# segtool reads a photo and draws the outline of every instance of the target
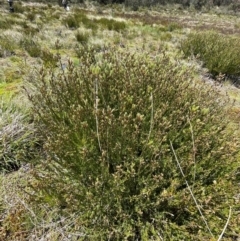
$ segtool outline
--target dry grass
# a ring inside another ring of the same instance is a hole
[[[33,192],[29,187],[29,182],[32,182],[31,170],[29,166],[24,166],[18,171],[6,175],[0,174],[0,184],[1,182],[0,191],[1,195],[0,200],[0,219],[1,223],[0,228],[0,241],[22,241],[26,240],[30,241],[51,240],[78,240],[78,238],[84,236],[84,232],[80,232],[77,221],[78,219],[78,213],[71,214],[63,216],[57,206],[52,207],[44,203],[40,206],[35,203],[31,196]]]

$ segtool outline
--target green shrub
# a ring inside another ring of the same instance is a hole
[[[160,39],[163,41],[170,41],[172,38],[172,34],[168,32],[164,32],[160,35]]]
[[[67,70],[54,72],[42,69],[31,83],[36,92],[28,93],[44,143],[45,159],[36,162],[43,165],[44,169],[35,175],[42,181],[41,188],[45,188],[48,197],[55,196],[59,198],[59,204],[67,213],[76,211],[81,214],[75,222],[79,224],[79,232],[83,234],[81,240],[157,240],[161,239],[166,240],[207,240],[220,234],[228,216],[229,207],[234,205],[233,196],[238,193],[232,170],[239,145],[226,130],[228,121],[223,108],[227,105],[213,88],[195,80],[190,70],[186,70],[164,55],[156,57],[155,62],[147,55],[130,54],[107,46],[101,51],[90,48],[78,49],[79,63],[77,68],[69,61]],[[191,187],[195,197],[209,221],[212,234],[208,231],[186,185],[186,179]],[[228,231],[224,235],[231,240],[231,235],[239,229],[230,222],[236,218],[237,212],[232,212]],[[174,154],[176,154],[185,176],[181,175]]]
[[[78,31],[75,36],[76,36],[76,38],[79,43],[86,44],[88,41],[90,36],[89,33],[85,32],[87,31],[83,32]]]
[[[109,30],[113,30],[119,32],[125,29],[126,27],[126,26],[125,22],[119,21],[117,21],[113,19],[102,18],[98,20],[97,19],[97,23],[101,24],[103,27]]]
[[[74,15],[69,16],[63,20],[63,24],[70,28],[78,28],[81,24],[85,26],[85,27],[93,30],[97,30],[98,27],[95,20],[92,20],[87,17],[85,13],[80,11],[76,11],[74,14]]]
[[[22,2],[14,2],[13,8],[14,6],[14,12],[17,13],[24,13],[25,12],[25,8],[22,4]]]
[[[27,19],[32,22],[36,19],[36,14],[33,12],[28,12],[26,16]]]
[[[36,58],[36,57],[40,57],[41,55],[41,46],[35,41],[30,38],[27,37],[25,38],[20,41],[20,45],[23,49],[27,51],[30,56]]]
[[[59,61],[59,57],[56,55],[55,55],[48,50],[44,49],[41,52],[41,58],[43,61],[44,66],[48,68],[55,68],[57,65]]]
[[[77,28],[81,25],[80,24],[77,18],[75,17],[77,16],[72,15],[74,16],[69,16],[65,19],[63,21],[65,25],[69,28]]]
[[[87,18],[85,18],[81,20],[85,27],[89,29],[93,29],[91,30],[96,31],[98,29],[98,25],[96,20],[94,20]]]
[[[229,75],[240,75],[240,57],[239,59],[240,53],[240,39],[236,37],[232,37],[223,35],[215,32],[197,32],[189,34],[187,38],[181,44],[181,49],[186,57],[193,55],[199,58],[209,70],[213,75],[217,75],[221,73]]]
[[[179,23],[171,22],[173,23],[169,23],[167,27],[168,31],[172,32],[173,31],[179,29],[181,29],[183,27],[178,24]]]
[[[64,25],[65,25],[70,28],[78,28],[82,22],[86,21],[87,17],[84,13],[83,13],[77,12],[79,13],[76,13],[72,15],[67,16],[63,21]]]

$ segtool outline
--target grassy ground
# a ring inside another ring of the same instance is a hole
[[[15,13],[8,13],[7,5],[3,5],[0,11],[0,96],[3,102],[21,95],[21,87],[26,79],[34,81],[34,71],[42,65],[63,68],[67,66],[69,58],[75,65],[79,65],[76,49],[81,45],[95,45],[102,49],[108,44],[113,45],[120,49],[135,52],[147,52],[153,59],[160,52],[166,52],[181,65],[194,68],[199,72],[197,77],[200,81],[205,80],[207,85],[215,83],[210,77],[206,77],[207,70],[202,68],[201,64],[193,58],[186,60],[182,60],[182,55],[178,48],[180,41],[186,37],[191,31],[215,30],[228,35],[233,35],[240,38],[240,19],[238,15],[229,14],[223,9],[214,9],[200,13],[192,9],[185,10],[177,6],[165,6],[150,10],[142,8],[137,12],[130,11],[123,6],[116,5],[104,7],[92,5],[72,5],[69,13],[57,5],[25,3],[21,4],[16,2]],[[31,203],[31,190],[27,185],[32,169],[28,167],[22,167],[19,171],[0,175],[0,241],[9,240],[76,240],[82,233],[74,232],[79,224],[73,224],[77,214],[71,214],[68,219],[62,219],[54,205],[54,199],[52,207],[43,204],[40,208]],[[232,117],[233,124],[240,128],[240,90],[229,80],[215,86],[220,89],[224,99],[227,95],[235,101],[234,106],[229,109],[229,113]],[[60,55],[62,65],[55,59]],[[82,16],[80,21],[77,16]],[[113,24],[110,20],[114,20]]]

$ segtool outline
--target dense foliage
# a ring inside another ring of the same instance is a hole
[[[215,32],[211,32],[207,31],[205,32],[197,32],[189,34],[187,38],[183,41],[181,45],[181,49],[186,57],[192,56],[196,57],[202,61],[205,67],[207,67],[210,72],[214,75],[224,74],[229,75],[240,75],[240,57],[239,59],[240,53],[240,42],[239,38],[235,37],[226,36],[222,34]]]
[[[193,78],[192,70],[186,69],[171,60],[164,53],[152,58],[143,54],[132,54],[107,46],[102,49],[97,48],[78,49],[79,63],[76,67],[69,61],[67,68],[61,68],[54,71],[44,68],[39,71],[31,81],[28,93],[32,106],[36,124],[41,132],[44,143],[44,152],[46,157],[36,163],[42,167],[35,173],[40,182],[36,188],[45,188],[45,199],[50,203],[57,198],[59,206],[64,210],[79,213],[79,218],[74,221],[80,233],[78,240],[205,240],[220,234],[226,222],[229,208],[234,202],[233,196],[236,191],[234,168],[234,163],[237,151],[237,144],[227,127],[225,112],[226,101],[211,87]],[[237,231],[236,220],[225,232],[226,240],[232,240]],[[189,191],[188,184],[202,210],[201,215]],[[231,216],[233,221],[237,215],[234,209]],[[202,221],[204,216],[208,222]],[[179,168],[184,172],[184,177]]]

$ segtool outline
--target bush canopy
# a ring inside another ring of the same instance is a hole
[[[228,129],[225,111],[226,102],[213,87],[204,84],[193,77],[193,71],[176,63],[163,53],[153,58],[145,54],[129,53],[107,46],[102,49],[91,47],[78,49],[79,63],[75,67],[70,60],[66,69],[41,69],[29,88],[28,95],[31,101],[36,124],[41,132],[44,143],[45,158],[36,162],[43,167],[36,176],[40,181],[48,201],[57,197],[61,209],[79,212],[79,218],[76,222],[82,235],[78,240],[205,240],[220,234],[227,220],[229,208],[234,201],[232,197],[236,192],[235,177],[233,173],[237,149],[237,145]],[[230,240],[237,227],[229,225],[225,235]],[[201,215],[189,191],[188,184],[202,211]],[[237,215],[233,211],[232,220]],[[208,220],[204,223],[203,216]],[[182,176],[179,165],[184,174]]]

